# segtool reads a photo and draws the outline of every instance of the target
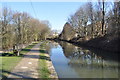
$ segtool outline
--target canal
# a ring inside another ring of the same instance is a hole
[[[92,50],[92,51],[85,49],[81,47],[76,46],[66,42],[62,42],[62,41],[58,43],[54,42],[49,42],[46,47],[47,47],[47,49],[50,55],[51,61],[52,59],[53,66],[54,66],[59,78],[119,78],[118,72],[119,74],[118,66],[119,68],[118,54],[114,53],[107,52],[97,51]]]

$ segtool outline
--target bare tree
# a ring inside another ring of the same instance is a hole
[[[12,21],[12,15],[11,17],[12,13],[11,10],[7,8],[3,8],[1,19],[1,24],[2,24],[1,28],[2,32],[1,30],[2,40],[2,48],[4,49],[8,49],[9,46],[8,41],[9,41],[8,38],[10,38],[9,34],[8,34],[10,26],[10,22]]]
[[[19,50],[23,47],[20,45],[25,44],[29,44],[33,41],[37,41],[41,39],[46,39],[47,35],[49,34],[50,28],[50,23],[47,21],[40,21],[30,16],[28,13],[24,12],[14,12],[7,8],[3,8],[2,13],[2,15],[0,17],[0,25],[1,23],[0,30],[1,28],[0,35],[1,35],[0,39],[2,39],[2,45],[3,49],[8,49],[12,47],[15,49],[16,46],[17,48],[18,54],[19,56]]]
[[[71,16],[70,17],[68,20],[68,21],[71,25],[72,26],[73,26],[76,32],[77,34],[78,32],[78,35],[82,37],[83,36],[88,36],[88,33],[90,37],[91,36],[92,38],[101,36],[107,34],[107,31],[106,31],[108,27],[108,20],[110,17],[109,15],[110,11],[110,7],[109,9],[110,5],[108,5],[112,3],[108,2],[104,2],[104,0],[100,1],[102,0],[97,0],[99,1],[93,4],[92,2],[85,3],[87,4],[81,6],[76,12],[74,12],[76,13]],[[116,17],[115,21],[117,19]],[[111,10],[112,12],[112,9]]]
[[[87,5],[88,10],[87,11],[89,12],[87,12],[89,19],[89,20],[91,24],[91,35],[93,35],[93,29],[94,31],[93,26],[94,28],[93,23],[94,23],[93,16],[93,6],[91,2],[88,2]]]
[[[102,34],[104,34],[104,23],[105,21],[104,20],[105,15],[105,11],[104,7],[105,9],[105,4],[104,0],[103,0],[102,5]]]

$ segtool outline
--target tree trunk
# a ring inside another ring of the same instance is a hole
[[[19,50],[17,53],[17,56],[21,55],[20,54]]]
[[[102,21],[102,34],[104,34],[104,18],[105,14],[104,9],[104,0],[103,0],[103,4],[102,15],[103,16]]]

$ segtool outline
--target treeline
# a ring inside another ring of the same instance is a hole
[[[99,2],[88,2],[80,7],[74,14],[69,17],[67,22],[65,24],[61,33],[58,37],[59,38],[55,38],[52,40],[61,41],[61,40],[64,41],[69,42],[78,45],[83,46],[87,48],[92,48],[102,50],[116,52],[120,52],[119,48],[118,50],[119,45],[118,44],[120,40],[120,1],[118,2],[103,2],[99,0]]]
[[[113,34],[118,35],[120,31],[120,1],[118,2],[103,2],[97,1],[99,2],[88,2],[80,7],[75,13],[76,14],[71,15],[68,20],[68,23],[73,27],[77,34],[77,37],[80,37],[89,38],[89,39],[98,37],[103,36],[107,34],[111,34],[111,35]]]
[[[1,48],[3,49],[7,49],[11,48],[16,45],[28,44],[32,42],[33,41],[37,41],[46,39],[46,38],[48,35],[50,31],[50,25],[48,21],[39,21],[39,20],[34,18],[27,13],[25,12],[12,11],[11,9],[4,7],[0,12],[1,12],[0,19],[0,36]]]

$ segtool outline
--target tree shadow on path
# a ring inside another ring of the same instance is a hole
[[[28,76],[25,76],[14,73],[4,70],[2,70],[2,73],[4,73],[9,75],[10,74],[21,78],[8,78],[6,75],[2,74],[2,79],[0,80],[38,80],[33,78],[32,78]],[[1,75],[1,74],[0,73],[0,75]]]

